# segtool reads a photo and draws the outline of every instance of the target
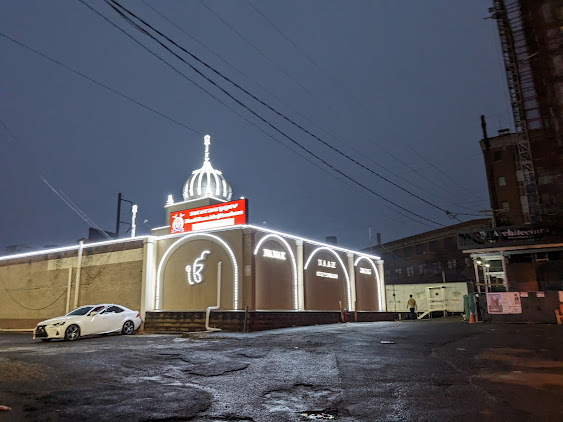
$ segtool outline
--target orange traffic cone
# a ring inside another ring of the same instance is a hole
[[[470,324],[475,323],[475,317],[473,313],[473,312],[470,311],[470,315],[469,322]]]

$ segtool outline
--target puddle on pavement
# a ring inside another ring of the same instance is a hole
[[[263,404],[269,412],[298,413],[298,414],[305,413],[312,415],[333,415],[334,412],[330,412],[326,410],[312,411],[309,409],[329,409],[334,408],[336,403],[340,400],[340,394],[338,391],[310,385],[295,385],[287,389],[273,390],[264,394],[264,400]],[[327,420],[325,419],[315,419],[318,420]]]
[[[479,375],[478,378],[486,379],[495,382],[514,384],[538,388],[545,388],[549,386],[563,386],[563,375],[559,374],[542,372],[533,372],[523,371],[522,368],[539,369],[556,369],[563,368],[563,362],[543,359],[535,359],[532,350],[524,349],[515,349],[498,347],[489,349],[479,355],[475,356],[475,360],[486,360],[500,362],[510,365],[511,372],[501,372]]]
[[[494,348],[481,353],[474,358],[477,360],[486,360],[502,362],[509,364],[516,367],[533,368],[563,368],[563,362],[559,361],[534,359],[532,356],[521,356],[524,355],[528,355],[534,351],[523,349]]]
[[[30,380],[44,379],[48,375],[45,367],[41,365],[28,363],[24,363],[0,358],[0,369],[1,379],[7,381]]]
[[[543,373],[525,372],[518,372],[496,374],[482,375],[478,378],[483,378],[495,382],[514,384],[532,387],[535,388],[542,388],[550,386],[563,386],[563,375]]]
[[[335,420],[335,415],[325,412],[304,412],[300,414],[300,416],[307,420]]]

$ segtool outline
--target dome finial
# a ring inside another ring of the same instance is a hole
[[[205,155],[203,166],[199,169],[192,172],[192,174],[184,184],[183,197],[185,201],[202,198],[214,198],[220,201],[230,201],[232,194],[232,189],[230,185],[225,179],[221,171],[214,169],[209,158],[210,135],[204,135]]]
[[[209,151],[210,139],[210,135],[206,135],[204,136],[205,154],[205,162],[208,162],[209,160]]]

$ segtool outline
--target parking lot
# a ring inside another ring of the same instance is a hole
[[[0,334],[0,405],[10,406],[13,410],[0,412],[0,421],[25,420],[120,420],[269,421],[326,420],[353,421],[464,421],[535,420],[560,421],[563,414],[563,379],[562,326],[549,325],[467,324],[454,317],[440,320],[343,324],[285,329],[245,334],[220,332],[188,336],[162,335],[105,336],[80,339],[74,342],[56,341],[45,343],[32,340],[31,334]]]

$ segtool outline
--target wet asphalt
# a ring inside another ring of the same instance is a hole
[[[362,421],[563,421],[563,325],[469,324],[453,318],[413,321],[343,324],[284,329],[255,333],[202,333],[185,337],[174,335],[105,336],[80,339],[74,342],[56,341],[45,343],[32,339],[30,334],[0,334],[0,405],[11,406],[11,411],[0,411],[0,422],[25,420],[42,421],[153,421],[157,420],[224,421],[294,421],[317,420]]]

